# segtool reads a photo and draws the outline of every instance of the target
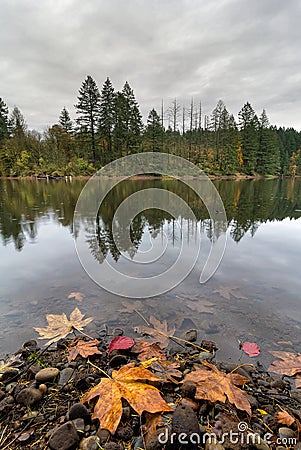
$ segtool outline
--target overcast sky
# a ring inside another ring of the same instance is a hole
[[[132,86],[144,117],[153,106],[159,111],[162,97],[167,107],[174,97],[187,104],[193,95],[195,101],[202,100],[204,114],[210,114],[219,99],[223,100],[230,111],[236,115],[245,102],[249,100],[258,114],[265,107],[272,124],[290,126],[301,130],[301,35],[300,31],[301,15],[301,0],[295,0],[73,0],[0,0],[0,95],[11,109],[15,104],[21,109],[30,127],[41,130],[56,122],[63,105],[69,109],[71,116],[75,117],[74,106],[79,88],[87,73],[91,75],[101,87],[106,77],[110,77],[116,89],[121,89],[127,79]]]

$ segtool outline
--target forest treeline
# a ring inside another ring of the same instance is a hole
[[[9,113],[4,100],[0,97],[0,176],[51,175],[57,176],[72,175],[88,175],[116,158],[139,152],[164,152],[184,157],[197,165],[207,173],[231,175],[238,173],[250,175],[301,175],[301,133],[291,128],[277,127],[270,124],[265,109],[258,116],[249,102],[244,104],[238,114],[238,122],[227,109],[226,105],[220,99],[210,115],[203,115],[201,102],[196,102],[192,99],[189,105],[181,105],[176,99],[166,108],[162,102],[159,112],[151,108],[146,123],[143,123],[140,109],[133,90],[127,81],[121,91],[116,91],[108,77],[100,90],[92,77],[88,75],[81,85],[75,106],[76,118],[73,122],[68,111],[64,106],[58,118],[58,122],[42,133],[35,130],[29,130],[24,117],[17,106]]]

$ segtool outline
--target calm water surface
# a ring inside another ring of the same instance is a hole
[[[46,325],[45,318],[46,313],[69,313],[77,306],[85,313],[95,318],[90,331],[101,329],[104,324],[124,327],[128,333],[133,333],[134,327],[141,325],[142,321],[135,309],[148,318],[151,314],[176,326],[179,335],[189,328],[198,328],[201,337],[218,342],[220,358],[239,358],[238,340],[255,340],[262,348],[261,360],[267,363],[270,359],[269,349],[300,351],[301,329],[301,179],[267,180],[218,180],[215,184],[224,202],[227,215],[227,248],[222,262],[214,276],[204,286],[198,283],[199,273],[212,239],[219,239],[214,233],[204,205],[180,183],[150,179],[121,182],[100,209],[97,230],[93,224],[84,223],[88,243],[95,236],[100,247],[87,246],[87,252],[92,252],[95,261],[101,266],[104,258],[109,258],[119,267],[127,268],[125,260],[120,254],[112,238],[111,225],[114,212],[121,202],[136,190],[152,187],[167,189],[181,196],[192,208],[197,219],[196,224],[182,216],[176,223],[168,214],[158,210],[147,210],[136,217],[132,226],[132,237],[138,250],[147,245],[147,239],[161,245],[163,232],[168,236],[168,245],[163,265],[173,260],[180,243],[179,222],[183,230],[183,245],[186,252],[194,245],[196,233],[201,232],[202,251],[199,262],[185,281],[171,291],[158,297],[142,300],[121,298],[107,292],[92,281],[81,266],[77,257],[74,242],[79,230],[73,230],[73,213],[78,196],[86,182],[77,180],[71,182],[59,181],[0,180],[0,353],[15,351],[23,341],[36,335],[32,327]],[[70,292],[82,292],[85,296],[81,302],[69,297]],[[242,356],[242,361],[248,361],[248,356]]]

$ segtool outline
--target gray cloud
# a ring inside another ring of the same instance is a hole
[[[259,113],[265,107],[272,123],[301,129],[300,104],[301,78],[300,35],[301,4],[299,0],[213,0],[209,1],[201,0],[88,0],[84,2],[77,0],[44,1],[24,0],[1,0],[0,35],[0,93],[11,109],[15,104],[22,110],[30,126],[41,130],[56,121],[63,106],[67,107],[73,117],[77,93],[83,79],[90,73],[100,86],[108,75],[117,89],[121,89],[126,79],[131,83],[145,118],[151,107],[160,108],[162,98],[167,106],[175,96],[188,105],[192,96],[197,100],[202,99],[204,113],[210,114],[219,98],[223,99],[230,111],[236,114],[247,99]]]

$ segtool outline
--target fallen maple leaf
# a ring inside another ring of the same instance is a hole
[[[173,377],[179,378],[182,378],[182,373],[179,369],[180,365],[180,363],[166,360],[156,360],[152,362],[150,366],[154,371],[158,373],[158,375],[165,379],[168,379],[174,382]]]
[[[202,361],[203,366],[204,365],[211,369],[209,370],[198,368],[186,375],[183,381],[192,381],[196,384],[197,389],[195,398],[207,400],[213,403],[220,401],[225,403],[226,398],[239,409],[245,411],[251,416],[251,407],[246,392],[237,387],[249,382],[248,378],[232,372],[227,374],[218,370],[215,366],[205,361]]]
[[[148,444],[148,442],[151,436],[155,433],[157,429],[163,426],[164,426],[164,420],[161,414],[162,413],[155,413],[153,414],[149,413],[145,413],[145,423],[142,427],[143,434],[143,438],[146,444]]]
[[[84,316],[77,307],[73,311],[70,315],[70,319],[69,321],[65,313],[60,315],[50,314],[46,315],[46,319],[48,323],[48,326],[44,328],[34,328],[40,335],[39,339],[51,339],[44,345],[48,345],[66,337],[70,333],[75,330],[82,331],[84,327],[90,323],[94,318],[87,318],[83,320]]]
[[[260,354],[260,350],[259,346],[255,343],[248,342],[244,342],[241,347],[243,351],[251,357],[254,357],[259,355]]]
[[[270,352],[272,355],[282,360],[282,361],[277,360],[272,362],[268,370],[269,371],[280,374],[291,376],[293,376],[299,373],[301,374],[301,354],[296,354],[289,352],[278,351]]]
[[[68,298],[76,298],[74,299],[80,302],[82,301],[85,296],[85,295],[79,292],[71,292],[68,296]]]
[[[122,414],[122,398],[128,401],[131,407],[140,415],[145,411],[152,413],[167,411],[174,411],[165,401],[161,396],[159,390],[155,387],[149,384],[144,383],[144,381],[151,382],[157,382],[162,381],[162,379],[143,367],[135,367],[133,362],[120,368],[118,371],[114,370],[112,374],[112,378],[102,378],[100,383],[88,391],[83,397],[81,401],[83,403],[88,402],[95,397],[99,397],[96,403],[92,417],[99,420],[101,428],[105,428],[114,434],[120,421]]]
[[[115,350],[127,350],[131,349],[134,345],[135,343],[133,339],[126,336],[117,336],[110,342],[109,347],[109,353]]]
[[[291,416],[288,412],[284,411],[281,411],[276,414],[276,422],[279,423],[284,424],[288,426],[290,426],[295,422],[295,418]]]
[[[213,314],[214,312],[215,304],[212,303],[204,300],[200,300],[196,301],[192,301],[188,303],[187,304],[188,308],[194,311],[201,313]]]
[[[157,343],[161,344],[160,345],[163,349],[167,347],[169,343],[169,338],[173,336],[175,330],[174,326],[172,329],[168,330],[168,327],[167,322],[165,319],[162,323],[153,316],[151,316],[149,320],[150,324],[153,325],[153,328],[144,326],[139,329],[139,331],[143,334],[147,335],[152,336],[152,342]]]
[[[84,358],[97,354],[101,354],[101,353],[97,347],[98,343],[100,342],[96,339],[88,341],[80,340],[73,346],[69,349],[68,362],[75,360],[78,355],[82,356]]]
[[[237,292],[238,286],[220,286],[219,288],[212,292],[217,293],[218,293],[224,298],[230,301],[231,295],[237,298],[238,299],[247,299],[247,297],[246,297],[239,292]]]
[[[162,360],[166,360],[166,356],[163,352],[163,350],[157,343],[153,343],[148,341],[142,341],[135,342],[135,346],[130,350],[134,353],[138,353],[138,360],[142,362],[148,360],[152,358],[156,358]]]

